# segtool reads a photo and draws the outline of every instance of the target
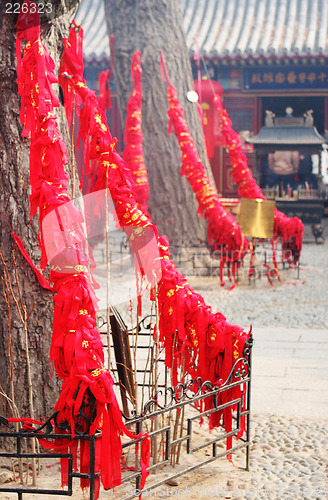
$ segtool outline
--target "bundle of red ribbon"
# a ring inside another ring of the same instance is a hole
[[[134,87],[127,105],[127,114],[125,126],[125,133],[124,137],[125,145],[123,158],[128,168],[130,169],[132,178],[135,184],[133,191],[135,195],[138,208],[146,215],[149,216],[148,210],[149,188],[146,168],[144,162],[143,148],[142,146],[143,136],[141,127],[142,117],[142,96],[141,77],[142,73],[140,51],[138,51],[132,56],[131,69],[131,75]]]
[[[99,78],[99,95],[98,100],[100,108],[106,113],[107,109],[111,109],[111,105],[110,82],[110,70],[105,70],[100,73]]]
[[[241,262],[248,248],[248,243],[233,215],[225,210],[207,174],[204,166],[199,157],[195,144],[189,131],[187,123],[184,116],[184,110],[178,99],[176,90],[170,81],[163,54],[161,52],[161,67],[163,80],[168,84],[167,93],[169,108],[168,114],[169,118],[169,122],[168,133],[173,129],[177,137],[182,154],[182,162],[181,175],[186,175],[187,178],[199,204],[198,213],[204,216],[208,222],[208,242],[213,252],[219,253],[220,257],[220,273],[221,285],[224,285],[223,276],[223,268],[226,263],[232,264],[232,275],[234,279],[234,283],[233,287],[236,286],[236,279],[237,269]]]
[[[195,145],[188,128],[184,115],[183,108],[178,100],[176,91],[172,84],[169,84],[167,91],[167,97],[169,105],[169,134],[173,125],[173,127],[179,143],[182,154],[182,164],[181,175],[186,175],[189,182],[199,204],[198,212],[204,216],[208,222],[208,243],[211,247],[213,252],[216,251],[220,253],[220,271],[221,285],[224,285],[223,276],[223,266],[227,263],[232,264],[232,272],[235,287],[236,281],[237,268],[240,264],[248,248],[248,243],[239,226],[232,214],[227,212],[220,202],[219,198],[206,173],[205,168],[199,158]]]

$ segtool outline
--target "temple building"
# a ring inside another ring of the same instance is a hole
[[[293,148],[297,148],[297,140],[314,141],[317,147],[303,148],[305,154],[299,153],[298,170],[312,169],[303,187],[316,188],[317,165],[309,167],[309,162],[313,163],[313,154],[321,151],[328,129],[328,0],[179,0],[195,81],[199,76],[217,81],[223,87],[223,103],[229,114],[234,129],[239,133],[249,165],[263,188],[270,187],[276,171],[269,172],[274,163],[269,151],[254,153],[260,144],[252,139],[272,120],[272,124],[278,125],[280,119],[296,119],[298,127],[311,123],[311,129],[303,126],[302,137],[294,137]],[[91,88],[96,88],[99,72],[109,67],[109,44],[104,13],[103,0],[82,0],[77,19],[82,22],[85,30],[85,50],[86,78]],[[233,182],[228,156],[220,142],[220,137],[209,123],[206,132],[212,144],[210,161],[219,193],[226,197],[236,196],[236,187]],[[113,126],[119,126],[116,116],[116,103],[114,98]],[[201,102],[204,110],[211,108],[211,103]],[[193,58],[198,47],[200,64]],[[300,177],[294,167],[293,173],[298,184]],[[278,135],[278,130],[273,128],[266,133]],[[285,123],[283,133],[294,133],[288,130]],[[291,175],[287,167],[286,174],[281,173],[276,175]],[[288,186],[292,192],[295,188],[295,184]],[[206,86],[206,80],[202,80],[202,85]],[[325,163],[322,174],[326,173]]]

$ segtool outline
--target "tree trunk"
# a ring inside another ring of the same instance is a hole
[[[185,177],[180,177],[181,155],[177,140],[174,134],[168,135],[168,105],[166,95],[167,86],[162,80],[160,70],[160,49],[164,52],[170,78],[177,91],[181,103],[184,107],[186,119],[202,161],[206,164],[207,172],[212,180],[212,174],[206,158],[204,138],[201,124],[195,104],[190,103],[186,98],[187,91],[193,89],[193,80],[185,38],[182,28],[182,16],[179,3],[175,0],[105,0],[105,9],[109,34],[114,34],[114,80],[119,99],[121,115],[124,124],[126,115],[126,106],[133,87],[130,72],[132,54],[140,49],[142,66],[143,116],[142,126],[144,138],[144,157],[147,168],[150,188],[149,206],[151,215],[161,234],[166,234],[171,243],[179,246],[197,243],[205,238],[205,221],[197,215],[198,203]]]
[[[21,136],[22,128],[19,117],[20,103],[16,81],[15,28],[16,16],[4,13],[2,8],[0,15],[0,166],[0,209],[6,216],[13,230],[22,240],[27,252],[36,266],[39,267],[40,255],[38,247],[38,224],[36,219],[30,222],[29,211],[29,140],[23,142]],[[52,412],[60,390],[60,382],[55,373],[51,376],[52,370],[49,363],[49,356],[52,328],[53,304],[53,293],[45,290],[40,286],[33,271],[16,247],[15,254],[18,278],[23,301],[28,314],[35,302],[34,308],[28,323],[29,349],[33,388],[35,415],[39,418]],[[18,314],[16,306],[10,294],[9,298],[11,313],[11,330],[13,353],[13,369],[15,396],[16,403],[21,416],[29,416],[28,403],[26,354],[25,350],[24,329]],[[0,383],[6,394],[10,395],[9,331],[7,307],[3,293],[2,284],[0,284]],[[4,217],[0,213],[0,227],[1,235],[0,246],[13,286],[14,293],[18,296],[11,251],[16,246]],[[62,41],[58,37],[57,28],[46,26],[42,29],[41,39],[58,65],[60,56],[59,52],[63,47]],[[68,27],[68,15],[61,18],[62,30]],[[0,415],[11,413],[8,407],[0,406]],[[0,276],[4,276],[4,266],[0,259]]]

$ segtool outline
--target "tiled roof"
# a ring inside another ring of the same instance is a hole
[[[192,50],[195,48],[195,36],[202,53],[208,57],[226,58],[230,59],[241,58],[257,58],[262,55],[266,57],[282,57],[328,55],[328,0],[179,0],[181,6],[188,47]],[[109,44],[104,13],[103,0],[82,0],[77,17],[78,21],[84,25],[85,31],[85,51],[86,57],[93,55],[98,58],[109,53]]]
[[[251,138],[246,141],[258,145],[306,145],[319,145],[325,143],[326,139],[320,135],[316,128],[312,126],[264,126],[257,135]]]
[[[104,5],[103,0],[82,0],[79,7],[76,17],[77,22],[83,26],[84,32],[84,43],[83,43],[85,59],[92,58],[100,59],[109,58],[110,51],[110,47],[105,16]]]

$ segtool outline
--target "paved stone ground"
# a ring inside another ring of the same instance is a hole
[[[319,421],[328,420],[328,331],[324,330],[275,327],[271,328],[257,327],[255,335],[255,345],[253,349],[253,371],[252,410],[254,414],[262,413],[290,417],[315,418]]]

